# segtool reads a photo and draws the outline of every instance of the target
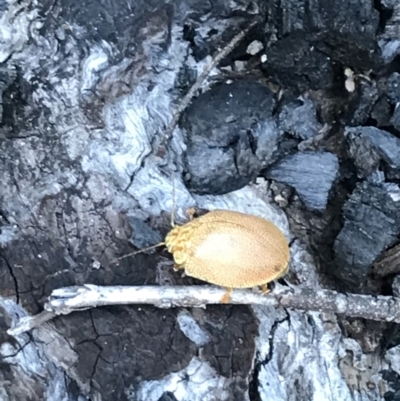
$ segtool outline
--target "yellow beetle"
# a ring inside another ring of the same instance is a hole
[[[120,257],[117,261],[140,252],[164,245],[173,256],[175,264],[175,269],[184,269],[186,275],[213,284],[224,287],[228,290],[221,301],[229,302],[231,290],[235,288],[248,288],[261,286],[264,294],[268,292],[268,283],[286,275],[289,267],[290,250],[286,238],[279,228],[269,221],[259,217],[235,211],[219,210],[213,210],[200,217],[193,219],[193,211],[190,215],[192,220],[181,226],[174,226],[173,218],[171,222],[173,226],[163,242],[142,250]]]
[[[288,272],[290,252],[288,243],[283,233],[271,222],[259,217],[239,212],[223,210],[214,210],[181,226],[174,227],[166,236],[165,245],[174,258],[176,269],[184,269],[186,275],[217,285],[227,288],[228,292],[222,301],[227,302],[229,299],[229,294],[233,288],[249,288],[259,286],[263,287],[263,293],[269,292],[267,284],[283,276]]]

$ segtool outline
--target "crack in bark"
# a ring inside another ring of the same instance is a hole
[[[262,401],[259,391],[259,375],[262,367],[268,364],[271,360],[273,355],[274,345],[274,340],[276,331],[280,324],[291,320],[288,313],[285,309],[286,317],[280,320],[276,320],[273,324],[270,331],[269,340],[269,349],[268,354],[264,361],[259,361],[260,354],[258,351],[255,358],[257,362],[255,363],[251,380],[249,382],[249,397],[250,401]]]
[[[5,256],[1,256],[5,263],[8,268],[8,270],[13,281],[14,285],[15,294],[16,298],[16,303],[19,304],[20,302],[20,296],[18,282],[17,278],[12,268],[11,264],[10,264]]]
[[[308,315],[307,316],[307,322],[308,324],[311,328],[311,334],[310,343],[313,343],[315,338],[315,322],[312,316]]]
[[[7,359],[16,357],[19,353],[23,351],[25,347],[34,342],[32,339],[30,334],[28,335],[29,339],[25,344],[21,345],[19,343],[17,344],[21,347],[19,349],[15,351],[15,353],[4,356],[0,356],[0,359],[3,360],[7,360]]]
[[[96,359],[93,365],[93,367],[92,371],[90,375],[90,379],[91,387],[93,387],[94,378],[96,373],[98,363],[100,359],[105,359],[101,358],[101,356],[102,348],[96,343],[93,344],[98,348],[99,351],[96,357]],[[106,362],[108,363],[107,360]]]
[[[67,239],[69,238],[66,227],[64,217],[64,208],[62,208],[61,212],[57,212],[55,213],[58,227],[61,232],[63,233],[64,237],[64,246],[72,260],[76,263],[77,263],[74,257],[73,250],[71,246],[70,241]]]

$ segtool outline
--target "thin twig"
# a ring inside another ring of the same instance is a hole
[[[58,315],[54,312],[50,312],[45,310],[34,316],[25,316],[21,318],[16,325],[8,330],[7,333],[14,336],[22,334],[42,325],[53,318]]]
[[[76,286],[54,290],[45,306],[45,311],[35,316],[22,318],[13,328],[8,329],[8,334],[15,336],[36,327],[53,318],[54,316],[106,305],[149,304],[162,308],[179,307],[204,307],[209,304],[221,304],[221,300],[226,291],[222,288],[211,286],[107,286],[85,285],[80,287]],[[276,285],[273,291],[265,295],[249,290],[234,290],[231,294],[230,304],[262,305],[272,307],[283,307],[306,311],[327,312],[379,321],[400,322],[400,298],[388,296],[373,296],[353,294],[343,294],[328,290],[315,290],[300,288],[289,289],[282,286]]]
[[[238,34],[221,50],[214,56],[209,64],[207,64],[205,68],[194,84],[187,93],[181,101],[174,112],[173,117],[170,123],[165,132],[166,139],[169,139],[173,132],[178,122],[183,111],[187,108],[190,103],[192,99],[196,94],[199,89],[212,70],[212,69],[216,67],[220,61],[230,53],[235,47],[248,33],[258,22],[258,19],[251,22],[247,27]]]

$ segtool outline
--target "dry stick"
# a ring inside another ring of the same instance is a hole
[[[214,56],[209,64],[207,64],[205,68],[194,84],[183,98],[174,112],[173,117],[168,127],[165,132],[166,139],[169,139],[173,132],[178,122],[182,112],[186,109],[197,92],[201,86],[212,70],[212,69],[216,67],[218,63],[232,51],[235,47],[247,34],[250,30],[252,28],[258,23],[258,18],[250,23],[247,27],[238,34],[219,52]]]
[[[221,300],[226,291],[222,288],[211,286],[107,286],[85,285],[63,288],[54,290],[45,305],[45,311],[35,316],[22,318],[15,327],[8,329],[8,334],[15,336],[39,326],[57,315],[70,313],[104,305],[149,304],[162,308],[179,307],[204,307],[208,304],[221,304]],[[343,294],[328,290],[314,290],[302,288],[289,289],[285,287],[277,285],[269,294],[262,295],[251,290],[234,290],[231,294],[231,304],[261,305],[272,307],[283,307],[306,311],[311,311],[335,313],[351,317],[356,317],[379,321],[400,322],[400,298],[385,296],[375,296],[352,294]]]

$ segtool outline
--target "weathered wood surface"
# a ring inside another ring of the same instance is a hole
[[[335,286],[318,263],[332,258],[329,252],[340,219],[329,214],[348,196],[345,185],[322,215],[309,214],[288,187],[262,180],[223,195],[194,195],[187,188],[191,181],[181,175],[186,162],[201,160],[199,152],[185,162],[184,132],[177,127],[169,144],[163,138],[177,106],[211,58],[256,17],[262,16],[263,25],[256,27],[221,65],[224,69],[213,69],[202,87],[203,92],[222,74],[231,79],[244,74],[257,85],[263,68],[289,93],[304,93],[310,89],[329,90],[337,65],[349,65],[366,72],[378,58],[375,46],[380,15],[367,0],[352,8],[340,0],[323,2],[326,7],[307,11],[316,18],[302,21],[317,25],[322,39],[311,45],[308,38],[294,36],[303,14],[270,2],[180,2],[78,2],[70,1],[33,3],[12,1],[0,3],[0,173],[0,296],[1,351],[0,398],[9,401],[41,400],[164,401],[230,400],[269,401],[337,400],[388,401],[399,391],[396,337],[396,326],[356,319],[344,319],[332,313],[302,312],[274,305],[210,305],[205,309],[188,307],[161,309],[149,305],[107,306],[59,317],[28,332],[13,337],[6,332],[24,317],[40,313],[48,296],[56,289],[87,284],[106,286],[179,285],[200,284],[172,272],[172,262],[162,250],[113,265],[109,262],[139,246],[150,245],[169,230],[174,179],[178,222],[184,222],[187,207],[232,209],[260,215],[273,220],[291,240],[292,263],[288,281],[301,290],[322,291],[322,286]],[[211,171],[238,181],[253,180],[255,172],[276,156],[280,134],[275,116],[276,104],[262,90],[242,98],[263,105],[246,120],[250,127],[229,143],[211,147],[230,168]],[[329,127],[319,135],[299,144],[284,137],[281,151],[321,146],[333,152],[340,148],[340,133],[329,129],[344,106],[343,97],[331,100],[324,91],[319,115]],[[265,40],[267,61],[260,54],[250,57],[246,50],[255,37]],[[245,121],[239,109],[211,134],[225,133],[225,124]],[[366,122],[371,108],[365,107],[356,116],[358,125]],[[210,157],[191,171],[202,173],[216,157]],[[239,70],[240,64],[249,59],[252,75]],[[324,19],[334,16],[350,23],[327,24]],[[210,117],[210,121],[226,107],[222,103]],[[230,60],[238,68],[233,72],[225,67]],[[138,219],[148,228],[135,230]],[[272,200],[287,207],[285,215]],[[284,57],[293,55],[293,60],[279,64]],[[263,123],[256,120],[266,109]],[[285,41],[275,45],[276,34]],[[348,29],[338,35],[337,26]],[[305,139],[295,130],[294,137]],[[387,21],[392,29],[396,20]]]

